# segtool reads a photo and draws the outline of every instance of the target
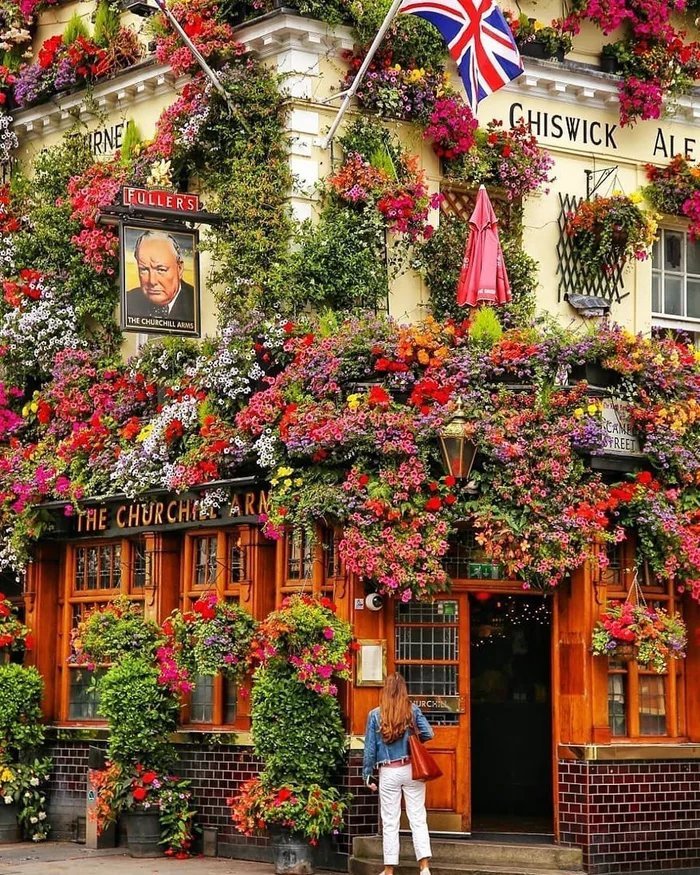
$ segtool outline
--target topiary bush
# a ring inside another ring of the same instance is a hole
[[[32,667],[24,667],[13,663],[0,666],[0,754],[2,758],[22,761],[44,742],[44,729],[42,723],[41,700],[43,692],[43,681],[38,671]]]

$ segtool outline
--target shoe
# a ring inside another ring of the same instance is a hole
[[[429,868],[425,868],[421,870],[419,870],[419,875],[431,875],[430,870]]]

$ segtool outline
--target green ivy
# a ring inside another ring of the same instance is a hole
[[[310,690],[290,675],[288,667],[275,666],[257,671],[252,694],[252,722],[255,753],[265,761],[265,773],[272,785],[279,787],[287,784],[307,786],[315,783],[326,786],[344,752],[346,744],[339,703],[334,696],[322,696]]]
[[[108,720],[110,731],[108,750],[109,758],[127,768],[139,763],[159,771],[167,771],[171,768],[175,758],[174,748],[169,740],[170,734],[175,731],[179,709],[179,702],[166,686],[158,683],[158,672],[150,656],[129,655],[124,657],[97,681],[100,698],[99,713]]]
[[[377,308],[386,303],[388,282],[384,250],[384,238],[378,213],[361,212],[328,202],[316,223],[306,222],[300,228],[295,247],[280,272],[280,296],[287,294],[289,308],[295,313],[309,308],[319,311],[329,308],[347,312]]]
[[[11,663],[0,666],[0,753],[7,758],[21,762],[33,758],[34,750],[42,744],[44,739],[44,728],[42,724],[41,700],[43,692],[43,681],[38,671],[34,668]]]

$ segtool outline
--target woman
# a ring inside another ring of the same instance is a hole
[[[429,864],[431,850],[425,805],[425,782],[413,780],[408,741],[409,732],[413,726],[422,742],[431,739],[434,733],[420,709],[409,702],[405,680],[399,673],[393,673],[387,677],[381,695],[380,706],[369,713],[366,727],[363,772],[365,783],[371,790],[378,790],[373,778],[374,767],[379,766],[379,796],[383,833],[384,875],[393,875],[394,868],[399,862],[399,830],[402,791],[404,796],[416,856],[422,875],[430,875]]]

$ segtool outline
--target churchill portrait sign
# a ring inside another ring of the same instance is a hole
[[[125,222],[121,225],[120,238],[121,274],[121,327],[127,331],[175,335],[200,336],[200,286],[197,244],[199,235],[193,230],[148,227]]]

